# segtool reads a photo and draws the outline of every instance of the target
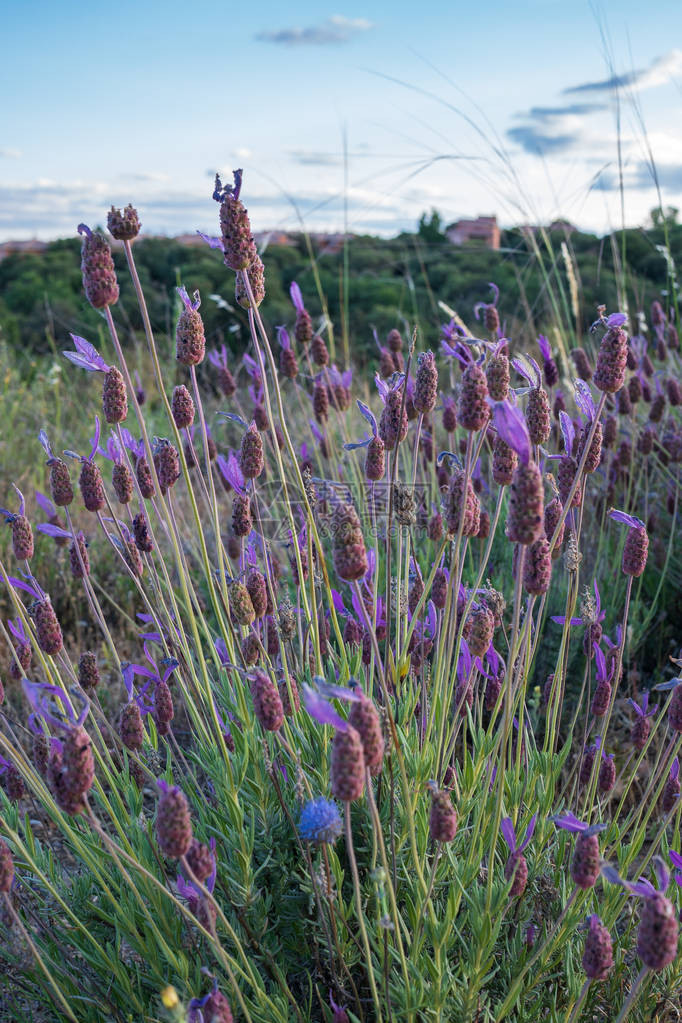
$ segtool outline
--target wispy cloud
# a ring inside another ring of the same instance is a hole
[[[655,183],[650,164],[643,160],[625,166],[623,173],[623,186],[629,191],[654,191]],[[656,164],[656,178],[661,189],[673,195],[682,193],[682,163],[660,164]],[[599,177],[593,187],[598,191],[606,192],[617,191],[620,187],[620,177],[614,169],[606,169]]]
[[[506,133],[509,139],[521,147],[524,151],[533,155],[554,155],[566,152],[579,146],[584,140],[585,135],[584,120],[589,116],[607,109],[606,105],[599,103],[581,103],[553,106],[533,106],[526,112],[517,114],[515,119],[527,122],[509,128]]]
[[[563,95],[571,95],[591,93],[601,94],[610,92],[619,88],[626,88],[632,91],[641,91],[668,83],[674,75],[682,72],[682,50],[676,49],[654,60],[648,68],[635,70],[618,75],[614,74],[605,79],[573,86],[563,90]]]
[[[9,147],[0,146],[0,159],[19,159],[22,155],[21,151],[15,148]]]
[[[263,31],[257,34],[255,38],[260,41],[289,46],[306,45],[316,46],[323,45],[335,45],[348,42],[355,36],[372,28],[373,24],[365,18],[348,18],[342,15],[332,15],[322,23],[304,28],[300,27],[284,28],[272,31]]]

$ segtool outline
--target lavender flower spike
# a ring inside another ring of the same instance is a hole
[[[518,853],[522,853],[529,844],[533,835],[538,814],[534,814],[529,823],[523,841],[517,846],[515,832],[511,818],[503,818],[500,825],[500,829],[504,839],[512,854]]]

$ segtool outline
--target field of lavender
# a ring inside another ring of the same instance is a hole
[[[493,283],[474,309],[447,310],[439,333],[411,326],[378,339],[378,365],[362,371],[344,363],[321,297],[292,285],[289,323],[266,329],[267,273],[254,244],[238,171],[231,185],[215,184],[220,235],[206,240],[233,280],[250,339],[240,354],[206,348],[200,295],[182,281],[174,339],[154,335],[133,253],[140,223],[133,207],[109,212],[108,230],[124,247],[130,277],[118,281],[107,237],[80,224],[84,296],[102,318],[97,337],[58,336],[60,366],[21,381],[6,356],[3,422],[37,421],[35,431],[5,440],[0,496],[7,525],[0,549],[0,887],[2,920],[0,1018],[16,1020],[332,1023],[679,1020],[682,1016],[680,778],[682,743],[682,651],[677,636],[682,560],[678,538],[682,390],[675,300],[639,310],[623,279],[618,309],[597,308],[583,336],[560,328],[561,304],[544,337],[506,336]],[[134,345],[116,317],[120,287],[136,295],[145,335]]]

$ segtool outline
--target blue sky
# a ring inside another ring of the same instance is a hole
[[[647,163],[650,144],[663,186],[663,202],[682,206],[682,5],[676,0],[658,0],[653,7],[625,0],[590,4],[572,0],[526,0],[522,3],[358,3],[230,4],[199,0],[191,5],[153,0],[118,3],[26,0],[3,13],[2,110],[0,114],[0,239],[70,235],[79,221],[102,223],[109,204],[137,204],[145,229],[156,234],[216,229],[217,208],[210,198],[213,173],[244,167],[244,197],[255,229],[296,228],[300,214],[310,229],[342,229],[345,197],[350,230],[389,234],[414,225],[422,211],[435,206],[447,220],[494,211],[504,224],[544,221],[561,215],[597,231],[620,225],[617,142],[620,137],[626,188],[626,222],[641,223],[657,200]]]

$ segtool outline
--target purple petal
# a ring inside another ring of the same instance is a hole
[[[498,286],[493,282],[488,282],[488,286],[490,287],[493,292],[493,302],[491,303],[493,306],[497,306],[499,299],[500,292]]]
[[[469,677],[471,672],[472,660],[468,644],[464,638],[461,639],[460,654],[457,665],[457,677],[462,682],[466,681]]]
[[[427,618],[428,634],[433,638],[435,637],[437,629],[437,612],[433,601],[429,599],[427,606]]]
[[[389,392],[389,388],[387,384],[382,380],[377,372],[375,375],[375,381],[378,392],[383,402],[385,403],[387,396]]]
[[[47,516],[52,517],[58,513],[55,506],[52,502],[46,495],[39,491],[35,491],[35,498],[38,505]]]
[[[682,868],[682,855],[673,850],[669,850],[669,855],[673,865],[679,868]]]
[[[601,870],[602,875],[611,883],[621,886],[625,886],[626,884],[620,876],[616,868],[609,864],[606,863],[602,865]]]
[[[532,386],[537,386],[537,381],[530,369],[525,362],[526,361],[519,358],[513,358],[511,361],[511,365],[516,371],[522,377]]]
[[[627,320],[626,314],[620,313],[613,313],[608,316],[606,322],[609,327],[619,327],[623,325]]]
[[[346,731],[349,727],[347,721],[340,717],[332,706],[311,687],[303,683],[304,705],[310,716],[323,725],[330,725],[336,729]]]
[[[593,647],[596,663],[596,678],[599,683],[607,680],[606,663],[605,657],[599,646],[595,644]]]
[[[375,437],[377,436],[378,428],[376,419],[368,406],[361,401],[357,399],[357,405],[360,412],[365,419],[369,424]]]
[[[62,538],[69,539],[73,536],[71,532],[60,527],[49,523],[42,523],[37,526],[37,531],[54,538]]]
[[[538,348],[539,348],[543,359],[546,361],[551,358],[551,349],[550,344],[546,336],[540,334],[537,339]]]
[[[37,586],[33,586],[16,577],[8,576],[8,580],[14,587],[22,590],[30,594],[35,599],[41,600],[42,595],[40,590]]]
[[[559,417],[564,444],[565,454],[571,457],[575,436],[575,429],[572,421],[566,412],[560,410]]]
[[[95,431],[92,443],[92,446],[88,461],[92,461],[97,451],[99,444],[101,433],[101,424],[99,416],[95,416]]]
[[[536,825],[537,817],[537,813],[532,816],[532,817],[527,828],[524,840],[518,848],[518,852],[523,852],[530,842]]]
[[[673,780],[677,780],[679,776],[680,766],[680,762],[678,757],[676,756],[673,761],[670,771],[670,776]]]
[[[16,623],[10,619],[7,620],[7,625],[12,635],[18,640],[24,642],[27,640],[27,636],[23,622],[20,618],[16,618]]]
[[[52,458],[53,454],[49,440],[46,432],[43,428],[39,431],[38,438],[39,442],[43,448],[48,457],[48,458]]]
[[[108,365],[100,355],[95,347],[83,338],[74,334],[70,334],[71,338],[78,353],[90,364],[93,369],[97,369],[105,372],[109,369]],[[70,353],[63,352],[68,358]]]
[[[291,350],[291,344],[288,332],[284,326],[278,326],[276,329],[279,343],[281,347],[285,350]]]
[[[516,850],[516,838],[514,829],[511,818],[507,817],[502,819],[500,826],[500,830],[505,841],[512,855]]]
[[[583,379],[577,379],[574,381],[575,391],[575,401],[577,406],[591,422],[594,418],[596,410],[589,386]]]
[[[670,882],[670,873],[663,859],[659,856],[655,856],[653,861],[654,869],[658,882],[659,890],[665,894]]]
[[[348,702],[359,702],[362,698],[361,692],[351,688],[328,683],[321,677],[315,675],[315,681],[317,685],[319,693],[324,697],[330,699],[334,698]]]
[[[298,313],[304,311],[304,304],[300,287],[295,281],[292,281],[290,288],[290,294],[291,300]]]
[[[627,525],[633,528],[641,528],[645,526],[645,523],[637,517],[627,514],[626,512],[615,509],[611,509],[608,514],[609,517],[614,520]]]
[[[531,442],[525,418],[518,407],[514,406],[508,401],[491,403],[494,424],[501,439],[516,452],[525,466],[529,463],[531,451]]]
[[[332,594],[332,601],[335,609],[337,613],[342,614],[346,613],[346,611],[343,599],[339,591],[332,588],[331,592]]]
[[[657,890],[651,882],[644,878],[640,878],[638,882],[623,882],[625,886],[632,894],[644,897],[652,897],[657,894]]]
[[[243,494],[245,491],[245,480],[235,454],[231,451],[227,460],[226,466],[223,468],[221,465],[221,470],[225,478],[231,485],[236,492]]]
[[[550,818],[555,824],[558,827],[573,833],[578,833],[586,830],[587,825],[579,820],[572,812],[566,812],[568,813]]]
[[[184,286],[176,287],[176,291],[185,307],[188,311],[195,311],[199,309],[201,302],[199,292],[195,290],[191,300]]]
[[[197,234],[201,237],[203,241],[207,243],[211,249],[218,249],[224,252],[224,248],[222,239],[214,236],[210,236],[202,232],[197,230]]]

